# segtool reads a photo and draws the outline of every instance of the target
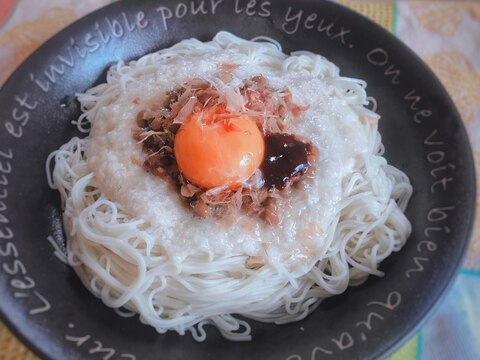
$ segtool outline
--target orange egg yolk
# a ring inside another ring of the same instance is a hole
[[[265,149],[264,137],[253,119],[245,115],[235,116],[228,113],[223,106],[211,106],[198,113],[194,113],[188,117],[179,129],[175,137],[174,154],[180,170],[187,179],[197,186],[208,189],[225,185],[232,187],[241,179],[250,177],[262,163]]]

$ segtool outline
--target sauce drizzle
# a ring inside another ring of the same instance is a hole
[[[261,167],[265,180],[265,186],[269,189],[274,188],[281,190],[286,187],[289,182],[305,174],[311,165],[311,159],[313,155],[313,146],[308,142],[306,142],[291,134],[275,133],[265,135],[265,157]]]

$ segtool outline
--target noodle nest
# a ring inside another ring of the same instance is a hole
[[[294,72],[326,82],[334,92],[330,94],[365,123],[366,152],[351,167],[338,183],[339,199],[335,202],[324,233],[316,239],[314,257],[298,266],[276,259],[263,259],[260,267],[246,266],[253,254],[240,251],[193,251],[178,256],[150,230],[150,221],[132,212],[126,203],[115,201],[101,190],[103,185],[98,174],[90,168],[86,151],[90,138],[74,138],[51,154],[47,162],[47,172],[50,186],[60,192],[64,211],[64,225],[67,238],[67,261],[75,270],[85,286],[108,306],[118,310],[119,315],[126,316],[136,313],[142,322],[154,327],[160,334],[172,330],[182,335],[189,331],[198,342],[206,339],[205,325],[214,325],[225,338],[236,341],[251,340],[251,330],[248,322],[238,318],[235,314],[254,320],[279,324],[297,321],[304,318],[316,308],[324,298],[344,292],[348,286],[362,284],[370,275],[383,276],[378,265],[392,253],[400,250],[410,234],[411,226],[404,214],[412,189],[407,176],[399,170],[387,164],[377,127],[378,116],[365,107],[372,101],[365,93],[366,82],[339,76],[338,68],[321,56],[306,52],[285,55],[276,41],[264,37],[247,41],[225,32],[220,32],[209,42],[203,43],[195,39],[185,40],[170,48],[159,51],[127,64],[119,63],[109,70],[106,82],[78,96],[84,112],[75,123],[81,131],[88,132],[100,116],[103,108],[112,104],[126,92],[129,85],[153,74],[159,66],[215,51],[233,51],[248,57],[260,66],[288,73]]]

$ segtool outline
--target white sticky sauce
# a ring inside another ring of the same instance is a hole
[[[121,205],[132,217],[144,219],[149,223],[148,231],[153,234],[171,256],[181,258],[202,252],[213,254],[245,254],[265,257],[267,263],[280,261],[303,265],[318,258],[319,254],[325,252],[324,239],[328,228],[337,213],[336,207],[342,196],[342,181],[362,160],[363,155],[367,153],[368,126],[364,124],[355,110],[340,97],[336,96],[329,77],[317,78],[302,70],[282,70],[281,66],[263,66],[257,60],[233,50],[220,50],[216,49],[205,55],[158,64],[154,75],[149,74],[134,82],[127,82],[123,93],[112,103],[104,107],[92,122],[92,126],[86,150],[89,168],[94,173],[101,191],[111,200]],[[301,105],[310,105],[309,109],[302,113],[295,126],[295,133],[310,140],[320,152],[316,165],[317,171],[313,187],[306,191],[299,191],[293,198],[289,208],[283,210],[289,213],[280,226],[267,225],[260,219],[242,215],[234,225],[227,227],[218,225],[214,218],[198,218],[181,198],[177,190],[159,177],[148,174],[131,160],[132,156],[144,160],[141,147],[132,137],[136,116],[151,100],[193,78],[200,78],[213,81],[218,73],[217,64],[232,63],[241,65],[234,71],[230,86],[240,86],[243,80],[262,74],[272,87],[280,89],[288,87],[292,93],[294,103]],[[140,98],[139,104],[132,103],[135,98]]]

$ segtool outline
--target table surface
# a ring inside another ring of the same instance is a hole
[[[457,106],[469,134],[477,170],[480,169],[480,1],[428,0],[414,1],[358,0],[337,0],[343,4],[375,21],[397,36],[415,51],[433,70],[442,82]],[[448,295],[431,319],[404,345],[389,359],[398,360],[480,359],[480,280],[480,212],[477,207],[477,217],[469,250],[459,275]],[[111,2],[110,0],[54,0],[50,1],[26,0],[0,0],[0,77],[0,86],[29,54],[58,31],[79,18]],[[0,359],[38,359],[0,323]]]

